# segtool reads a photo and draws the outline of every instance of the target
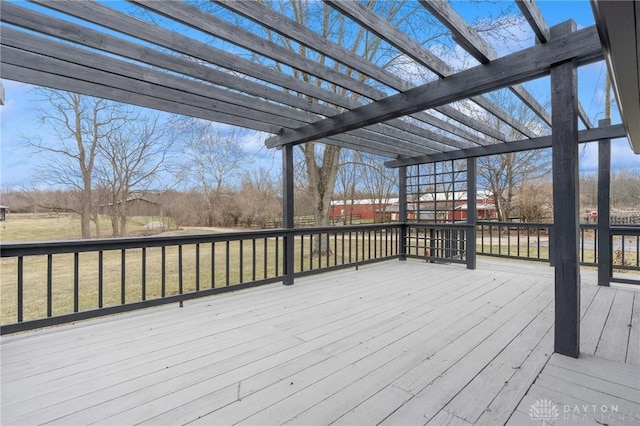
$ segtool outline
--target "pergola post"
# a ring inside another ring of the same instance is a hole
[[[466,184],[467,188],[467,222],[470,226],[467,228],[466,241],[466,255],[467,269],[476,269],[476,236],[477,214],[477,209],[476,170],[476,157],[467,158],[467,180]]]
[[[555,279],[555,329],[554,350],[558,353],[577,358],[580,350],[580,282],[579,247],[579,198],[578,185],[579,181],[577,75],[577,64],[575,60],[557,63],[551,67],[552,141],[554,222],[553,231]],[[551,37],[560,37],[576,30],[576,22],[568,21],[551,28]]]
[[[398,222],[401,223],[399,236],[398,249],[399,259],[403,261],[407,259],[406,252],[407,219],[407,173],[406,166],[398,167],[399,178],[398,179],[399,203],[399,213]]]
[[[610,139],[603,139],[599,141],[598,150],[598,208],[597,237],[598,269],[598,285],[605,286],[609,286],[612,274],[611,267],[611,256],[610,217],[610,184],[611,162],[611,143]],[[610,125],[610,119],[604,119],[599,121],[598,126],[601,127]]]
[[[283,227],[288,231],[283,241],[284,247],[284,262],[283,269],[284,274],[283,285],[293,285],[294,281],[294,236],[293,232],[294,226],[294,196],[293,153],[293,145],[289,144],[282,147],[283,159]]]

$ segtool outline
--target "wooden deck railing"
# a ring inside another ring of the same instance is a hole
[[[395,223],[389,224],[281,229],[196,235],[4,244],[1,251],[2,313],[0,333],[9,333],[170,303],[182,303],[187,300],[232,290],[241,289],[285,280],[291,274],[295,277],[396,258],[425,257],[425,247],[420,242],[429,241],[430,259],[446,258],[459,263],[464,257],[460,251],[465,239],[462,228],[452,231],[440,225],[434,235],[433,227]],[[287,241],[291,241],[293,265],[286,265]]]
[[[182,303],[187,300],[223,292],[287,280],[291,278],[391,259],[418,258],[433,262],[466,263],[469,268],[475,268],[475,253],[493,256],[549,261],[549,224],[522,224],[480,223],[477,228],[466,224],[384,224],[264,230],[257,231],[177,236],[3,244],[1,251],[0,278],[2,285],[2,311],[0,333],[9,333],[170,303]],[[640,244],[640,227],[612,227],[612,271],[640,271],[638,248]],[[593,266],[597,260],[595,230],[593,224],[582,229],[582,262]],[[293,265],[287,265],[286,249],[291,246]],[[612,278],[613,281],[638,282],[627,278]]]
[[[631,284],[640,284],[640,226],[634,225],[621,225],[619,226],[612,226],[610,229],[612,253],[612,273],[610,281],[615,282]],[[618,272],[631,272],[631,274],[622,277]]]
[[[478,255],[546,262],[551,262],[553,257],[553,247],[552,240],[553,224],[547,223],[486,222],[478,222]],[[640,272],[640,226],[634,225],[610,226],[610,237],[611,257],[610,268],[615,272]],[[599,259],[598,246],[598,230],[596,224],[580,224],[580,243],[579,254],[581,266],[597,267]],[[613,274],[610,281],[636,284],[640,284],[640,280],[633,277],[622,277]]]

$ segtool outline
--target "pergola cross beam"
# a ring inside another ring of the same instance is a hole
[[[537,45],[461,72],[440,80],[429,83],[365,106],[339,114],[298,129],[281,131],[278,136],[267,139],[267,146],[273,147],[291,143],[296,144],[310,141],[388,120],[422,110],[446,104],[544,76],[549,74],[551,65],[574,59],[579,66],[600,60],[603,56],[596,28],[589,27],[551,41],[543,45]]]
[[[405,91],[413,87],[410,83],[379,67],[353,52],[325,38],[294,21],[257,2],[235,1],[216,1],[218,4],[243,16],[263,26],[268,29],[297,42],[353,69],[371,78],[399,91]],[[501,141],[506,140],[506,136],[478,120],[472,119],[449,105],[442,105],[435,109],[441,113],[457,121],[486,135]],[[417,118],[426,121],[425,113],[421,113]]]

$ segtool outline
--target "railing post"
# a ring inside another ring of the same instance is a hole
[[[552,224],[548,229],[548,248],[549,262],[551,267],[555,267],[554,246],[554,229]]]
[[[407,226],[407,173],[406,166],[402,166],[398,168],[399,176],[398,180],[399,196],[399,217],[398,219],[400,224],[399,243],[399,259],[404,261],[408,258],[406,256],[407,252],[406,248]]]
[[[467,269],[476,269],[476,237],[477,215],[477,211],[476,168],[476,158],[468,158],[467,161],[467,222],[470,226],[467,228],[466,235],[466,255]]]
[[[598,285],[603,286],[609,286],[612,268],[612,258],[610,228],[610,182],[611,160],[611,146],[610,139],[604,139],[599,141],[598,156],[599,167],[598,168],[598,207],[597,230],[598,235],[597,239],[598,267]],[[599,127],[610,125],[610,119],[604,119],[599,121]]]
[[[576,60],[572,60],[552,65],[550,70],[551,80],[553,187],[554,215],[555,299],[555,324],[554,351],[563,355],[578,358],[580,350],[580,281],[579,248],[578,149],[578,137],[577,64]],[[571,20],[550,28],[552,37],[558,37],[576,31],[576,24]]]
[[[437,249],[438,245],[437,242],[437,238],[439,238],[439,234],[437,230],[433,228],[429,228],[429,256],[430,258],[429,263],[433,263],[435,262],[434,258],[438,257]]]
[[[284,263],[284,274],[283,285],[294,285],[294,235],[293,231],[294,227],[294,189],[293,166],[293,145],[289,144],[282,147],[283,159],[283,227],[289,232],[283,237],[284,253],[283,261]]]

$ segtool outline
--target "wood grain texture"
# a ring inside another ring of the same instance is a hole
[[[482,37],[475,29],[466,23],[466,21],[446,2],[440,0],[430,1],[423,0],[418,3],[427,9],[443,23],[452,33],[455,41],[481,63],[486,64],[498,57],[497,53]],[[551,116],[537,100],[521,85],[509,86],[509,90],[522,100],[532,111],[548,125],[551,125]],[[524,135],[531,137],[540,136],[510,116],[509,112],[505,111],[497,105],[492,104],[487,106],[495,115],[520,132]]]
[[[337,115],[299,129],[282,132],[279,136],[271,138],[267,141],[268,146],[275,146],[290,143],[299,143],[361,127],[412,113],[427,108],[431,108],[546,75],[550,72],[551,65],[571,60],[575,61],[576,65],[593,62],[603,58],[600,43],[595,27],[590,27],[555,39],[544,45],[539,45],[499,58],[487,65],[481,65],[387,98]]]
[[[553,123],[552,130],[552,161],[554,212],[553,244],[555,275],[555,326],[554,351],[564,355],[578,357],[580,349],[580,262],[578,254],[579,246],[579,188],[577,104],[577,63],[574,59],[551,66],[551,98]],[[576,27],[575,22],[569,21],[551,28],[552,39],[548,44],[561,37],[574,32]]]
[[[168,306],[5,337],[1,342],[3,423],[21,425],[50,422],[54,424],[232,424],[240,422],[251,424],[355,424],[396,423],[405,418],[438,424],[500,424],[518,417],[517,407],[552,354],[552,275],[546,266],[480,259],[476,271],[459,266],[393,261],[361,268],[297,279],[294,286],[271,285],[185,303],[183,308]],[[635,395],[624,397],[624,391],[637,392],[636,365],[611,362],[629,369],[613,368],[601,358],[583,355],[577,360],[564,357],[552,358],[550,376],[561,372],[563,379],[580,386],[603,387],[614,401],[624,400],[625,408],[634,407]],[[597,292],[616,294],[616,288],[598,287],[596,272],[586,271],[583,291],[584,321],[610,298],[594,297]],[[632,311],[634,297],[619,297],[619,309]],[[553,385],[571,396],[570,388]],[[536,389],[550,384],[542,380]]]
[[[415,157],[387,161],[385,164],[388,167],[395,167],[442,161],[468,158],[500,154],[508,152],[517,152],[538,149],[548,148],[552,146],[552,140],[550,135],[526,140],[515,141],[480,147],[458,150]],[[584,143],[597,141],[603,138],[614,138],[625,137],[626,131],[622,124],[608,126],[582,130],[578,131],[578,143]]]

